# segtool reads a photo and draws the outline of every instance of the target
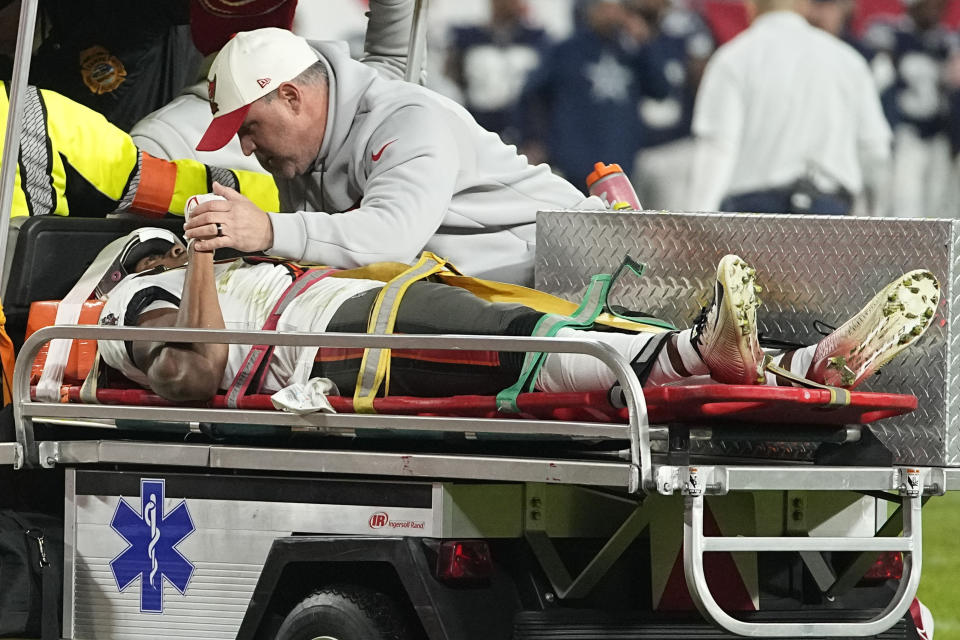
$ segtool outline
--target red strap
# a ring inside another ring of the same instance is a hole
[[[225,395],[227,406],[237,408],[237,399],[245,395],[256,373],[265,362],[268,368],[273,356],[274,346],[254,345],[250,349]],[[323,271],[317,270],[310,270],[303,273],[294,280],[281,295],[267,319],[262,329],[266,331],[275,331],[280,317],[289,304],[315,284],[338,270],[333,269]],[[262,376],[258,389],[263,386]]]

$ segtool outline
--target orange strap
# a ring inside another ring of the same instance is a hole
[[[5,315],[0,307],[0,375],[2,375],[2,406],[5,406],[11,402],[12,398],[12,379],[15,362],[15,357],[13,344],[5,330]]]
[[[177,167],[175,163],[154,157],[145,152],[141,152],[141,169],[140,182],[131,205],[134,210],[159,217],[163,217],[168,211],[175,189],[177,174]]]

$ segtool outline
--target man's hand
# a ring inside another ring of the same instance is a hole
[[[266,250],[273,246],[273,231],[268,215],[250,200],[233,189],[214,182],[212,191],[227,200],[214,200],[198,205],[184,226],[185,236],[188,240],[194,239],[195,251],[208,252],[227,246],[243,252],[250,252]]]

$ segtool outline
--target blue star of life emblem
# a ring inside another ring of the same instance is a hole
[[[137,510],[121,497],[111,522],[111,527],[128,542],[128,547],[110,562],[110,566],[118,588],[122,592],[140,576],[141,592],[141,612],[163,613],[163,585],[164,579],[184,594],[195,568],[175,547],[196,529],[183,500],[168,513],[164,515],[165,480],[141,479],[141,510]]]

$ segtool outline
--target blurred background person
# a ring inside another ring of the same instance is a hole
[[[810,24],[831,34],[850,45],[864,56],[868,61],[873,59],[875,52],[869,48],[855,32],[853,22],[855,6],[855,0],[810,0],[804,7],[804,15]]]
[[[692,126],[697,142],[692,166],[690,210],[786,213],[849,214],[858,193],[867,192],[870,213],[877,214],[885,209],[885,179],[889,164],[891,135],[870,70],[864,58],[851,47],[822,30],[812,26],[803,18],[806,0],[756,0],[747,3],[754,17],[749,28],[718,49],[708,64],[697,95]]]
[[[490,20],[484,24],[452,27],[444,72],[459,89],[461,103],[468,109],[482,127],[499,134],[505,142],[516,142],[517,133],[512,127],[513,114],[521,91],[531,71],[539,67],[548,44],[548,37],[545,30],[528,22],[528,5],[526,0],[490,0]]]
[[[677,0],[632,0],[630,8],[639,13],[656,33],[649,46],[658,52],[657,61],[662,65],[662,73],[669,85],[669,94],[661,99],[648,96],[641,97],[638,110],[641,128],[640,147],[632,176],[640,201],[645,208],[679,210],[684,206],[689,188],[688,182],[689,168],[693,155],[693,140],[690,129],[696,92],[706,64],[715,47],[713,35],[700,15]]]
[[[628,172],[633,164],[641,135],[636,105],[643,94],[665,99],[670,89],[655,50],[648,46],[652,33],[646,22],[636,12],[627,10],[622,3],[612,0],[582,0],[575,5],[574,34],[550,49],[541,66],[532,73],[518,103],[520,146],[532,163],[549,162],[555,171],[585,191],[585,177],[592,171],[595,162],[617,163]]]
[[[942,24],[948,0],[907,0],[905,14],[895,18],[879,18],[867,27],[864,38],[866,44],[876,52],[877,64],[885,62],[890,72],[880,79],[880,89],[888,94],[886,115],[894,131],[894,147],[892,215],[903,217],[940,217],[957,215],[957,202],[950,203],[952,175],[952,155],[950,147],[950,93],[956,86],[948,86],[947,64],[960,53],[960,37]]]

